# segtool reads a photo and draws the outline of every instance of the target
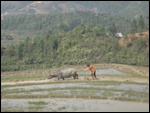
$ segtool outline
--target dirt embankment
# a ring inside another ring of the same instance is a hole
[[[110,77],[100,76],[102,77],[98,77],[97,76],[98,80],[93,80],[92,77],[79,77],[79,79],[77,80],[77,79],[73,81],[90,81],[92,80],[93,81],[116,81],[127,82],[131,82],[140,83],[149,84],[149,80],[147,79],[139,78],[125,77]],[[57,78],[52,78],[54,79],[50,79],[38,80],[26,81],[22,81],[8,82],[3,82],[5,83],[1,82],[1,85],[13,85],[18,84],[33,83],[38,83],[53,82],[57,82],[58,81]],[[70,79],[68,80],[72,80],[74,79]]]

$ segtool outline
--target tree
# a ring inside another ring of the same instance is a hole
[[[137,23],[135,19],[136,18],[134,18],[131,24],[131,31],[129,32],[134,33],[138,32],[137,31]]]
[[[109,30],[112,35],[115,36],[115,34],[117,31],[115,23],[113,22],[112,26],[109,27]]]
[[[105,35],[105,31],[104,27],[100,26],[95,26],[92,30],[94,34],[95,32],[96,36],[104,36]]]
[[[141,14],[138,20],[138,31],[141,32],[145,29],[145,24],[144,19],[142,15]]]
[[[18,47],[16,49],[18,50],[16,51],[18,60],[22,60],[23,56],[23,53],[24,43],[19,43]]]
[[[63,22],[63,23],[60,24],[59,27],[62,31],[65,31],[67,28],[67,24]]]

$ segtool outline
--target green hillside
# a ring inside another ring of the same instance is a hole
[[[21,23],[20,17],[11,17],[9,18],[10,20],[8,22],[14,20],[11,27],[7,23],[7,19],[5,20],[6,24],[2,23],[1,27],[7,29],[11,30],[13,29],[31,31],[33,32],[34,35],[26,38],[18,44],[14,45],[1,46],[1,71],[19,70],[30,69],[42,68],[57,67],[64,65],[73,65],[91,63],[104,63],[102,62],[111,63],[120,63],[125,64],[140,65],[149,66],[149,44],[146,43],[149,42],[149,38],[140,38],[133,40],[131,44],[123,47],[118,44],[119,38],[116,38],[114,34],[119,30],[119,22],[127,22],[117,18],[113,18],[109,26],[108,22],[110,18],[104,15],[92,16],[96,13],[84,12],[78,12],[76,13],[70,13],[65,15],[63,14],[58,14],[42,16],[43,15],[33,16],[33,15],[22,18],[23,21]],[[142,30],[139,23],[137,26],[138,27],[137,31],[143,32],[147,29],[145,25]],[[128,31],[128,24],[124,25],[126,26],[122,26],[123,31],[131,32],[130,30]],[[25,18],[30,18],[30,22],[28,19]],[[11,20],[10,18],[16,18]],[[37,31],[37,35],[34,34]],[[117,21],[117,24],[114,23]],[[24,32],[28,34],[28,32]]]
[[[57,67],[65,65],[73,65],[91,63],[116,63],[136,65],[149,66],[149,37],[143,38],[142,36],[137,39],[132,39],[132,43],[127,43],[126,47],[119,44],[120,38],[115,37],[115,33],[122,33],[124,40],[128,40],[128,34],[138,33],[145,32],[149,30],[149,15],[142,12],[147,8],[145,3],[143,8],[143,2],[112,2],[111,6],[115,4],[118,9],[114,9],[112,6],[109,10],[106,9],[101,12],[87,11],[78,11],[67,13],[56,12],[52,12],[48,14],[24,14],[10,15],[1,20],[1,71],[22,70],[29,69],[44,68]],[[87,5],[87,8],[91,8],[96,7],[96,5],[100,3],[104,3],[104,6],[111,5],[104,2],[96,2],[90,5],[87,4],[90,2],[76,2],[67,3],[72,4],[73,3],[83,5]],[[137,14],[136,8],[138,7],[142,14]],[[122,12],[127,11],[130,10],[131,11],[126,14]],[[100,6],[96,8],[100,11]],[[123,15],[118,14],[121,12]],[[135,4],[132,8],[130,7]],[[62,1],[61,5],[64,3]]]
[[[108,34],[110,30],[110,26],[111,28],[114,22],[115,23],[116,31],[114,32],[120,32],[124,35],[128,34],[133,20],[131,20],[128,18],[123,17],[119,16],[113,17],[109,15],[103,14],[99,14],[101,13],[96,14],[93,12],[87,11],[89,12],[78,11],[74,13],[53,13],[45,15],[41,14],[37,15],[29,15],[25,14],[14,16],[10,16],[1,21],[1,31],[2,35],[1,38],[3,43],[7,38],[5,37],[12,37],[11,41],[8,38],[9,42],[13,41],[19,42],[19,40],[22,40],[27,37],[31,37],[32,38],[36,36],[40,36],[40,37],[47,32],[51,32],[56,34],[62,32],[67,32],[73,30],[75,27],[80,26],[84,27],[91,30],[90,27],[99,26],[105,29],[104,33]],[[145,23],[145,28],[143,29],[140,30],[145,31],[145,29],[148,29],[149,25],[148,18],[147,19],[144,15],[143,18]],[[139,18],[141,15],[136,18],[137,23],[138,25]],[[4,42],[3,45],[5,44]]]

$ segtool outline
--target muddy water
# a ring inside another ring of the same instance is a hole
[[[111,68],[107,69],[96,69],[96,74],[99,75],[107,75],[105,74],[109,75],[107,74],[112,75],[118,75],[123,76],[121,75],[126,75],[126,74],[115,69]],[[86,75],[92,73],[89,71],[81,71],[77,73],[81,74],[85,74]]]
[[[48,99],[10,99],[2,99],[1,102],[1,111],[4,110],[19,110],[24,111],[26,112],[31,111],[30,107],[34,108],[33,111],[51,112],[93,112],[91,111],[96,112],[148,112],[149,110],[149,103],[133,102],[118,101],[112,100],[90,99],[83,99],[71,98],[73,99],[58,98],[50,99],[50,98]],[[40,109],[37,109],[37,107],[34,107],[35,105],[28,103],[31,102],[40,102],[38,101],[46,102],[46,104],[37,106]]]
[[[48,84],[38,85],[24,86],[17,86],[6,88],[5,89],[13,90],[14,89],[23,89],[28,90],[37,89],[41,89],[54,88],[59,88],[72,87],[83,87],[88,86],[86,87],[91,86],[87,84],[86,86],[86,83],[62,83],[60,84]]]
[[[96,99],[97,100],[91,99],[83,99],[73,98],[69,99],[61,98],[52,98],[54,99],[49,98],[43,99],[38,98],[34,99],[1,99],[1,111],[4,110],[12,110],[31,111],[30,107],[34,108],[33,111],[37,111],[48,112],[46,111],[54,112],[65,111],[70,112],[68,111],[77,112],[93,112],[91,111],[100,112],[145,112],[149,111],[149,103],[131,102],[127,102],[110,100],[106,100]],[[31,95],[29,94],[36,95],[41,95],[39,94],[45,95],[49,95],[50,92],[49,89],[54,88],[61,88],[63,89],[61,90],[55,90],[54,92],[58,93],[62,93],[65,95],[70,95],[72,94],[72,90],[65,90],[62,88],[70,87],[86,87],[93,88],[91,87],[99,88],[118,89],[132,91],[141,92],[149,92],[149,85],[131,84],[124,84],[126,83],[116,84],[100,85],[94,84],[84,83],[80,82],[82,83],[73,83],[47,84],[33,85],[23,86],[19,86],[7,87],[0,91],[14,90],[18,89],[22,91],[26,90],[39,89],[47,89],[46,91],[28,92],[27,93],[21,92],[6,94],[7,95]],[[97,71],[97,75],[105,74],[116,75],[122,76],[126,74],[116,70],[117,69],[113,69],[109,68],[111,69],[98,69]],[[40,102],[38,101],[43,101],[47,103],[44,105],[40,105],[43,106],[39,109],[33,106],[35,105],[28,103],[31,102],[36,102],[35,101]],[[122,93],[124,97],[128,97],[128,95],[123,94],[123,92],[115,91],[109,91],[109,93],[113,93],[113,97],[122,97]],[[104,95],[102,94],[106,92],[102,90],[96,91],[98,90],[94,91],[93,90],[93,95],[99,96]],[[81,74],[89,75],[90,71],[84,71],[79,72],[79,76]],[[79,94],[83,92],[82,90],[76,90]],[[133,95],[134,96],[129,98],[138,98],[137,97]]]
[[[101,85],[96,85],[85,83],[62,83],[60,84],[44,84],[38,85],[22,86],[17,86],[5,88],[4,90],[12,90],[16,89],[25,90],[40,89],[44,89],[55,88],[59,88],[74,87],[88,87],[92,88],[90,87],[101,88],[111,88],[125,90],[130,90],[135,91],[142,92],[144,91],[149,92],[149,87],[148,85],[132,84],[126,84],[124,83],[116,85],[103,85],[105,86]]]

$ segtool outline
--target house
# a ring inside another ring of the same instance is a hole
[[[117,33],[114,35],[118,38],[122,38],[123,37],[122,33]]]

